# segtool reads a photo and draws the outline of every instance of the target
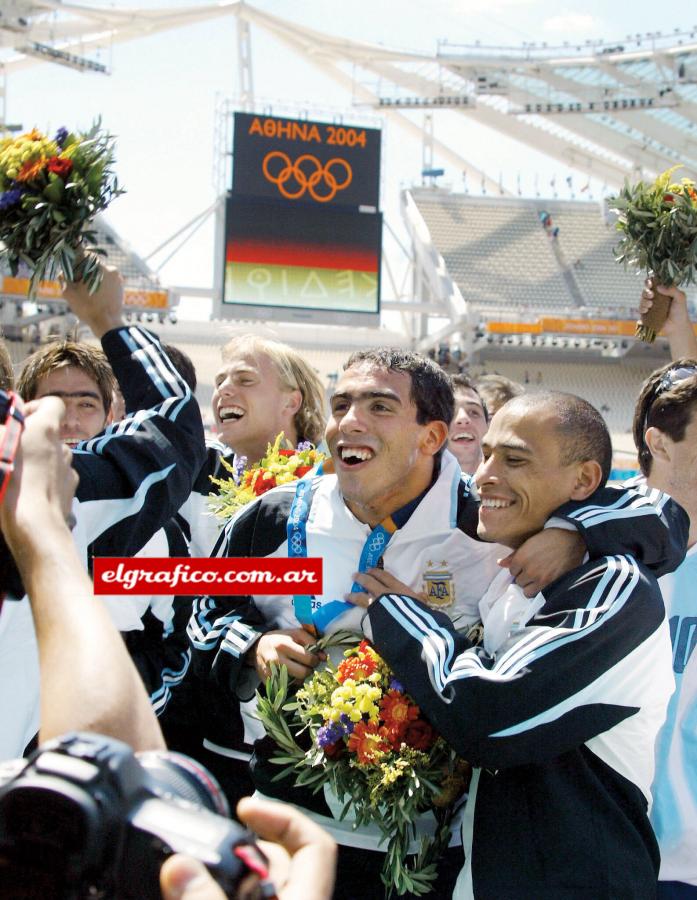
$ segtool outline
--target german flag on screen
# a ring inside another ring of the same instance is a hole
[[[378,213],[362,213],[355,209],[322,207],[316,204],[291,204],[234,195],[228,199],[226,227],[226,247],[225,302],[377,312],[378,302],[382,216]]]

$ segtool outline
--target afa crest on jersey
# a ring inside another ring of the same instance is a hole
[[[455,604],[455,585],[452,571],[450,571],[446,560],[442,560],[439,566],[429,560],[427,564],[428,568],[423,572],[423,589],[428,606],[438,609],[447,609]]]

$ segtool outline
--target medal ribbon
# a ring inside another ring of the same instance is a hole
[[[298,481],[287,525],[288,558],[307,558],[307,544],[306,527],[310,509],[310,500],[311,478],[305,478]],[[293,599],[294,609],[296,617],[301,624],[313,633],[323,632],[333,620],[348,610],[355,608],[353,604],[343,600],[333,600],[313,612],[312,605],[313,597],[306,595],[295,595]],[[397,531],[397,525],[389,515],[370,532],[363,547],[358,566],[359,573],[378,565],[392,535]],[[351,592],[365,592],[364,588],[355,581],[351,587]]]

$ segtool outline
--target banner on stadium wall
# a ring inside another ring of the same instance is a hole
[[[125,287],[124,292],[124,306],[141,309],[162,310],[167,310],[169,306],[169,296],[167,291],[161,290],[131,288]],[[24,298],[28,295],[30,279],[5,275],[2,279],[2,293],[9,296]],[[60,300],[62,296],[61,284],[57,281],[40,281],[38,295],[38,300]]]
[[[635,322],[627,320],[593,319],[575,319],[551,317],[543,317],[534,322],[523,323],[519,322],[486,322],[486,332],[498,334],[540,334],[544,333],[609,336],[622,336],[633,337],[635,333]],[[697,335],[697,325],[693,325],[693,329]]]

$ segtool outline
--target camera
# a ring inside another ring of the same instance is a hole
[[[102,898],[160,900],[159,875],[161,865],[170,854],[180,852],[201,859],[228,897],[258,897],[274,895],[267,893],[266,862],[250,833],[228,817],[227,802],[215,779],[195,761],[179,754],[157,751],[136,755],[125,743],[99,735],[75,732],[45,743],[25,761],[14,761],[0,776],[0,897],[14,900]]]

